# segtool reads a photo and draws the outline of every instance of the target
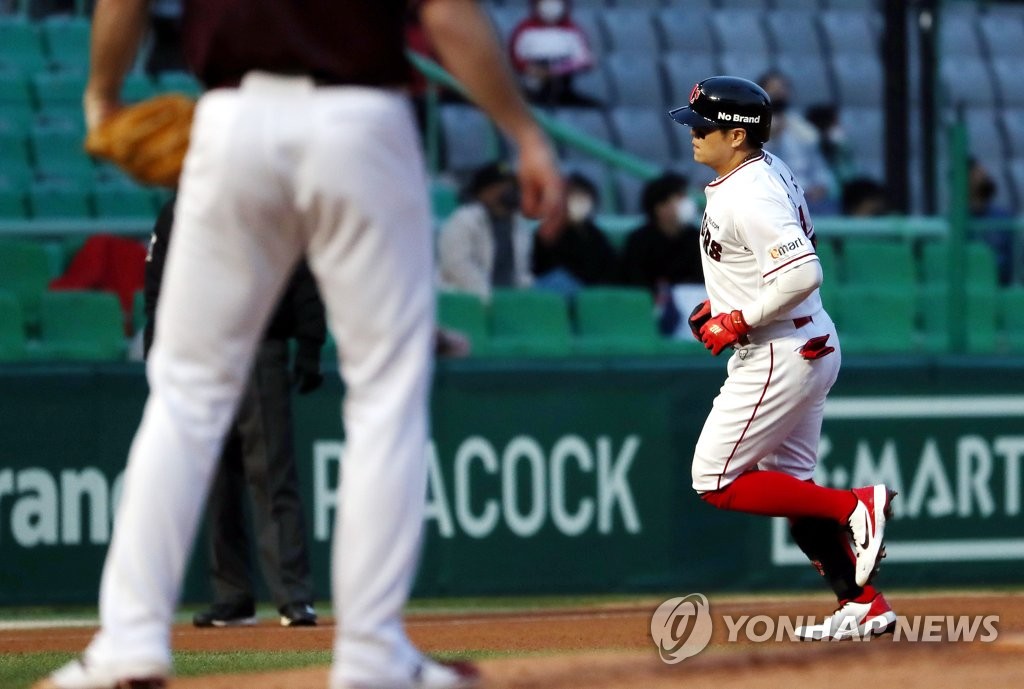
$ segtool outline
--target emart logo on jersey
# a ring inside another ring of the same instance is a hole
[[[782,243],[770,249],[769,256],[774,260],[779,260],[788,257],[798,250],[806,247],[806,241],[801,237],[792,241]]]
[[[877,630],[859,628],[855,617],[848,617],[837,621],[813,616],[721,615],[720,622],[726,629],[724,643],[755,643],[804,641],[810,638],[822,638],[822,630],[829,630],[824,638],[833,641],[870,641],[875,638],[911,642],[974,642],[991,643],[998,638],[999,616],[948,616],[940,615],[898,616],[881,637]],[[665,600],[653,613],[650,625],[651,637],[661,660],[667,664],[676,664],[701,652],[710,644],[716,623],[712,615],[707,597],[700,593],[694,593]]]

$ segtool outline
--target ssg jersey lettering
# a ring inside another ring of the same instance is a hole
[[[786,164],[767,153],[762,153],[706,186],[707,204],[700,231],[703,270],[713,313],[730,312],[756,302],[763,285],[775,279],[780,271],[815,259],[814,234],[802,191]],[[780,320],[812,315],[821,309],[820,295],[816,291],[790,311],[779,316]]]

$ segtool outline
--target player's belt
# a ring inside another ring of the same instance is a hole
[[[804,316],[790,320],[778,321],[755,328],[750,333],[753,337],[753,343],[762,343],[781,336],[791,333],[790,328],[790,323],[794,329],[798,329],[813,322],[813,316]],[[751,344],[752,341],[746,334],[738,340],[739,345],[744,346]]]
[[[813,318],[810,316],[806,316],[794,319],[793,320],[793,324],[795,328],[800,328],[808,324],[813,322]]]

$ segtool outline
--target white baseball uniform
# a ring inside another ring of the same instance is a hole
[[[147,367],[151,393],[130,452],[123,493],[102,579],[100,602],[102,628],[88,648],[85,659],[119,677],[165,673],[170,664],[169,632],[184,570],[226,428],[233,415],[265,323],[299,257],[305,252],[321,291],[339,348],[346,393],[343,411],[347,437],[334,540],[332,584],[336,610],[345,610],[338,626],[333,685],[408,681],[420,657],[405,635],[400,619],[418,559],[426,491],[427,410],[434,328],[433,252],[425,167],[409,103],[400,92],[356,86],[317,87],[310,78],[251,72],[237,89],[211,89],[198,103],[176,208],[175,240],[170,245],[157,317],[157,336]]]
[[[817,288],[795,303],[786,303],[787,281],[801,282],[821,274],[812,240],[813,230],[803,193],[787,166],[773,155],[762,152],[706,186],[707,203],[700,234],[705,282],[713,315],[740,309],[753,329],[737,346],[728,363],[728,376],[714,402],[697,443],[692,468],[693,488],[701,493],[724,488],[739,475],[755,467],[783,472],[801,479],[810,479],[815,469],[825,397],[838,376],[841,358],[835,326],[823,308]],[[826,336],[836,351],[812,361],[799,352],[810,339]],[[786,307],[762,322],[762,314],[756,307],[770,289]]]

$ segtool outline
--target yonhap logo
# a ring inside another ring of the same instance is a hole
[[[703,594],[694,593],[683,597],[677,597],[664,601],[656,610],[651,620],[651,634],[662,661],[668,664],[676,664],[701,652],[710,642],[712,631],[712,620],[707,599]]]

